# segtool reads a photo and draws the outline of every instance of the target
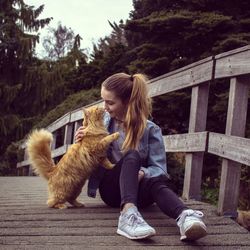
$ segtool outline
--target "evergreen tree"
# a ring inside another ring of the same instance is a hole
[[[20,128],[22,127],[20,117],[17,111],[18,105],[25,99],[20,100],[20,93],[24,93],[26,89],[25,85],[27,73],[32,71],[32,65],[34,61],[33,55],[36,44],[39,40],[38,35],[31,34],[49,23],[50,18],[42,19],[38,19],[38,17],[44,9],[43,5],[35,9],[31,6],[26,5],[23,0],[1,0],[0,3],[0,97],[1,101],[0,110],[0,138],[7,138],[1,142],[0,153],[2,155],[8,143],[15,140],[20,137]]]
[[[126,35],[133,59],[130,66],[131,70],[138,69],[143,69],[148,74],[153,77],[159,75],[188,64],[208,56],[249,44],[250,40],[249,28],[250,22],[250,12],[247,6],[248,1],[244,0],[240,0],[236,2],[231,0],[220,1],[212,0],[192,0],[168,1],[160,0],[156,1],[152,0],[133,0],[135,10],[131,14],[131,20],[128,21],[125,27],[126,31]]]

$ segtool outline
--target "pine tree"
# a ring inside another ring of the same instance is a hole
[[[39,40],[39,36],[35,34],[31,34],[42,28],[50,22],[51,18],[42,19],[38,19],[38,17],[44,9],[44,4],[35,9],[33,6],[27,6],[23,0],[1,0],[0,3],[0,97],[1,101],[0,110],[0,138],[7,138],[1,142],[0,153],[2,155],[8,143],[17,139],[20,137],[21,120],[20,115],[17,111],[20,101],[25,101],[20,99],[20,94],[27,92],[27,75],[30,75],[33,70],[34,58],[34,51],[36,44]]]
[[[143,70],[152,77],[159,75],[188,64],[208,56],[246,45],[250,43],[250,35],[248,31],[250,26],[250,13],[247,0],[240,0],[236,2],[232,0],[219,1],[215,0],[179,0],[181,1],[166,0],[146,0],[142,1],[138,0],[133,0],[135,10],[131,14],[132,19],[128,21],[125,27],[128,44],[132,49],[131,54],[134,59],[131,63],[130,67],[133,71],[135,68]]]

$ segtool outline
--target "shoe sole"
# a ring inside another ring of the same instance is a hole
[[[206,228],[203,227],[199,224],[193,224],[192,227],[191,227],[187,230],[186,231],[184,236],[181,236],[181,240],[184,241],[194,241],[206,236],[207,234]]]
[[[147,234],[140,236],[131,236],[126,233],[127,232],[122,231],[119,229],[117,229],[117,234],[122,235],[120,236],[124,236],[128,238],[133,240],[142,239],[147,239],[155,235],[157,233],[153,232],[150,232]]]

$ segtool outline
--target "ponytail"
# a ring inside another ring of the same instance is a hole
[[[147,81],[148,80],[145,75],[141,74],[136,74],[132,76],[133,86],[130,98],[128,104],[128,108],[125,120],[124,127],[126,132],[126,136],[125,140],[123,144],[123,150],[126,151],[129,149],[137,149],[140,140],[143,135],[144,131],[146,127],[147,120],[151,113],[152,109],[151,100],[148,96]]]

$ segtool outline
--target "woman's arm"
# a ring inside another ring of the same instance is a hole
[[[156,125],[154,125],[154,126],[150,128],[148,142],[148,152],[147,167],[141,167],[141,169],[144,173],[144,177],[148,178],[150,177],[154,177],[162,175],[166,175],[169,176],[167,172],[166,158],[166,154],[163,139],[162,133],[160,127]]]

